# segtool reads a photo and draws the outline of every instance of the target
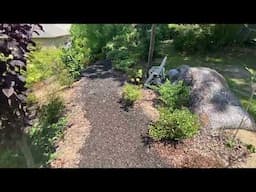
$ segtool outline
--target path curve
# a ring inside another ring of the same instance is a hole
[[[144,114],[140,108],[134,108],[128,111],[128,112],[121,108],[121,104],[119,103],[122,87],[125,81],[125,76],[117,72],[112,70],[111,62],[106,60],[97,62],[87,68],[83,75],[85,80],[82,96],[83,109],[86,111],[86,117],[89,121],[92,128],[89,136],[86,140],[84,145],[80,152],[82,156],[79,166],[81,168],[160,168],[171,167],[160,159],[154,151],[149,148],[149,146],[144,144],[142,137],[146,135],[148,126],[150,122],[149,118]]]

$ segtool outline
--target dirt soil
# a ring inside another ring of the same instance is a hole
[[[245,144],[250,144],[254,146],[256,146],[256,133],[251,131],[243,130],[239,130],[238,135],[237,133],[237,138]],[[233,167],[242,168],[255,168],[256,166],[256,153],[250,153],[247,158],[246,161],[238,163]]]
[[[240,141],[236,141],[237,143],[234,148],[230,148],[226,146],[226,142],[231,134],[227,132],[221,132],[223,133],[215,136],[211,135],[209,130],[205,129],[201,129],[199,134],[194,137],[190,139],[186,139],[183,141],[178,143],[166,142],[150,142],[149,144],[154,151],[158,153],[159,156],[167,161],[172,167],[179,168],[206,168],[241,167],[241,165],[246,163],[246,159],[249,154],[244,144]],[[154,104],[156,99],[156,95],[153,91],[149,90],[143,90],[143,98],[150,98],[145,100],[141,102],[140,106],[143,110],[145,114],[149,114],[149,108],[150,110],[151,120],[155,121],[159,116],[158,112]]]
[[[80,149],[83,147],[85,140],[89,135],[91,128],[90,124],[86,118],[86,112],[82,110],[82,105],[81,94],[83,91],[84,83],[85,83],[83,78],[76,82],[69,88],[61,87],[58,82],[53,79],[48,79],[48,82],[42,82],[37,84],[33,86],[33,92],[39,102],[38,105],[41,106],[47,103],[47,100],[51,97],[56,95],[62,98],[65,104],[66,111],[65,113],[67,117],[68,123],[66,128],[64,132],[64,137],[60,138],[56,145],[56,158],[50,163],[50,167],[55,168],[77,168],[79,163],[81,159]]]
[[[75,83],[72,88],[64,91],[62,95],[65,101],[66,111],[68,123],[68,127],[65,131],[64,136],[58,143],[57,151],[57,158],[51,163],[51,167],[56,168],[75,168],[79,167],[79,163],[82,157],[81,158],[80,150],[83,146],[85,142],[85,139],[89,136],[91,128],[89,121],[86,118],[86,112],[82,110],[82,105],[83,101],[81,99],[81,95],[84,82],[82,78],[81,80]]]

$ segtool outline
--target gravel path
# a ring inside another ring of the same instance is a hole
[[[82,96],[83,104],[83,108],[86,112],[86,117],[89,121],[92,129],[88,138],[86,139],[85,144],[81,151],[82,158],[78,167],[85,168],[148,168],[171,167],[161,160],[154,151],[144,144],[142,137],[146,134],[148,125],[150,121],[139,108],[134,108],[128,111],[128,112],[124,110],[119,102],[122,86],[125,80],[124,76],[112,70],[110,61],[100,61],[88,67],[84,74],[85,83]]]

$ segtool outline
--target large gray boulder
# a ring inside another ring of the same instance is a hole
[[[214,130],[218,130],[222,128],[227,129],[238,129],[240,124],[243,118],[244,119],[241,128],[244,129],[255,131],[256,129],[255,123],[252,117],[241,107],[241,103],[239,101],[230,90],[226,81],[223,76],[216,71],[212,69],[204,67],[189,67],[188,65],[184,65],[176,69],[177,71],[173,72],[169,71],[168,76],[171,81],[183,80],[186,84],[191,86],[190,99],[190,105],[191,109],[194,113],[198,114],[200,119],[203,126]],[[178,71],[178,75],[176,72]]]

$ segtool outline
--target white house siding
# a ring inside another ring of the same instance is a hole
[[[58,47],[62,46],[69,40],[70,36],[70,32],[69,32],[71,25],[72,24],[42,24],[43,27],[45,31],[44,32],[39,30],[40,31],[38,31],[40,35],[38,35],[35,33],[33,33],[32,40],[36,42],[38,46],[44,46],[48,47],[51,46]],[[4,36],[0,36],[0,41],[2,41],[7,37]]]
[[[66,42],[70,39],[70,36],[61,36],[63,37],[49,38],[34,38],[33,40],[37,45],[38,46],[50,47],[54,46],[55,47],[59,47],[64,46]]]

